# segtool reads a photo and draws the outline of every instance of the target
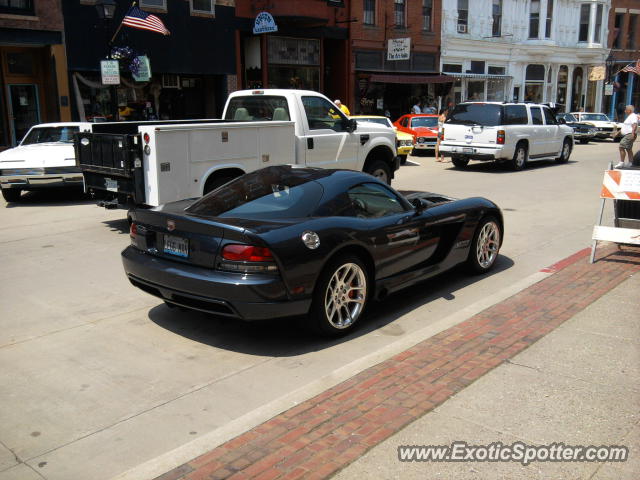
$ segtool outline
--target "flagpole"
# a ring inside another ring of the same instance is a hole
[[[113,44],[116,38],[122,27],[122,20],[119,25],[111,39],[109,43],[109,46],[110,48]],[[133,1],[131,6],[130,8],[134,7],[136,5],[136,1]]]

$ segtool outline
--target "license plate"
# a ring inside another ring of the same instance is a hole
[[[164,235],[164,252],[167,253],[185,258],[189,257],[189,243],[188,239],[169,235]]]
[[[463,153],[473,153],[473,148],[468,147],[464,147],[463,149]]]
[[[105,181],[106,190],[108,191],[117,192],[118,190],[118,181],[107,178]]]
[[[474,135],[465,135],[465,140],[468,141],[472,141],[474,137],[472,136]]]

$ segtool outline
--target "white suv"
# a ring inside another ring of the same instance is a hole
[[[450,114],[441,133],[440,151],[451,157],[454,165],[459,168],[465,167],[470,160],[495,161],[502,163],[509,163],[514,170],[523,170],[529,160],[552,159],[559,163],[567,163],[573,147],[573,128],[558,123],[549,105],[526,103],[466,102],[457,105]]]

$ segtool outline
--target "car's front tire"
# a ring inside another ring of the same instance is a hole
[[[389,185],[391,184],[391,171],[389,165],[385,161],[381,160],[375,160],[366,168],[365,172],[377,178],[385,183]]]
[[[17,189],[11,188],[13,189],[2,189],[2,195],[5,201],[9,203],[12,202],[17,202],[20,200],[21,194],[21,189]]]
[[[329,262],[322,272],[318,280],[314,294],[310,313],[311,325],[316,332],[326,336],[341,336],[351,331],[365,309],[370,293],[370,281],[366,266],[358,256],[349,254],[340,256]]]
[[[495,217],[491,216],[487,216],[480,221],[474,235],[467,260],[467,267],[474,273],[482,274],[492,269],[498,256],[502,238],[502,231],[499,223]]]
[[[405,165],[407,161],[407,155],[399,155],[401,165]]]

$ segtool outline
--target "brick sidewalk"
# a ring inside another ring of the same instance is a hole
[[[599,249],[599,261],[592,265],[588,264],[587,251],[582,251],[546,269],[551,275],[531,287],[451,328],[442,332],[275,417],[203,455],[160,476],[156,480],[244,479],[268,480],[275,479],[326,478],[358,458],[371,448],[423,415],[503,362],[526,348],[589,305],[640,269],[640,249],[627,247],[621,253],[610,247]]]

